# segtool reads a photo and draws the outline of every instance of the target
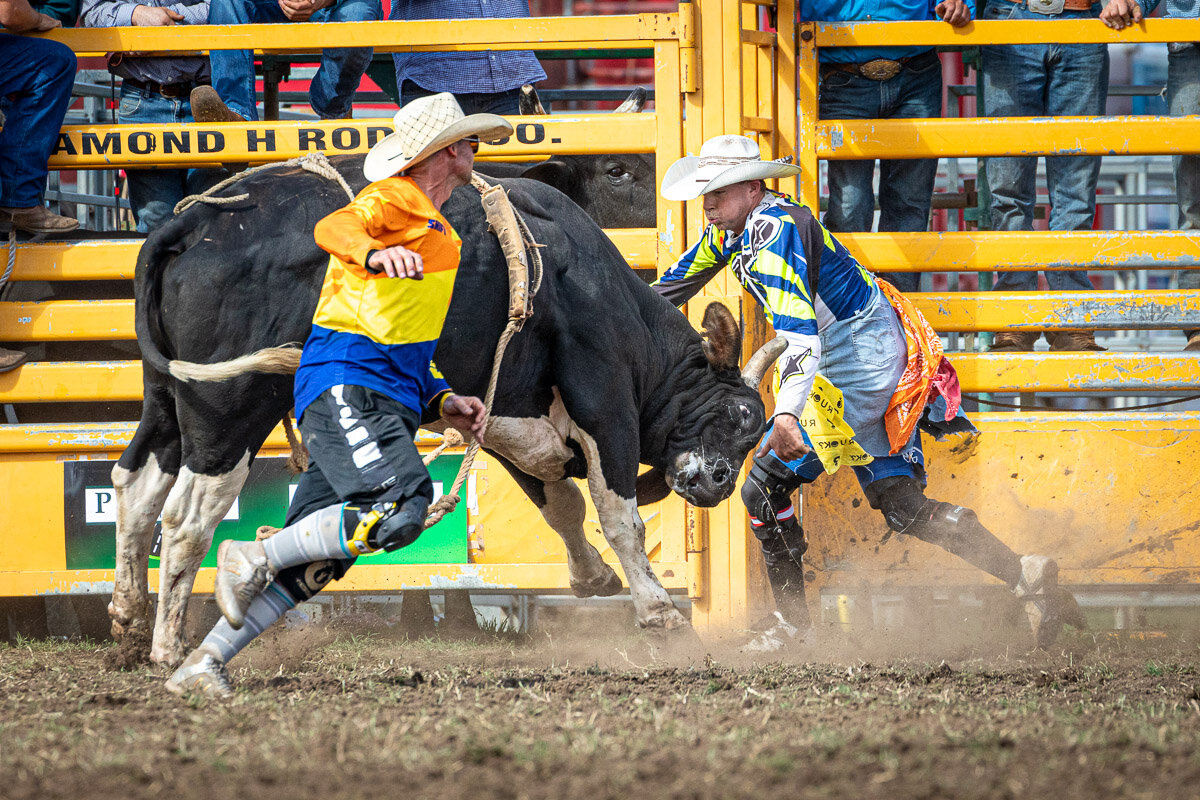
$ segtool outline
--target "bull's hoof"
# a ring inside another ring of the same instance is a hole
[[[132,627],[118,629],[118,623],[113,621],[113,634],[117,644],[105,653],[104,662],[106,668],[120,671],[137,669],[150,663],[151,633],[144,628]]]
[[[610,568],[605,575],[595,577],[586,581],[577,581],[572,578],[571,587],[574,595],[579,598],[584,598],[597,596],[604,597],[610,596],[620,593],[624,587],[620,577]]]

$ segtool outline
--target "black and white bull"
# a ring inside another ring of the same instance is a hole
[[[723,305],[708,311],[705,341],[678,311],[639,280],[598,226],[558,191],[532,180],[502,180],[541,248],[546,271],[529,320],[508,346],[485,439],[488,451],[506,467],[567,546],[571,585],[579,597],[619,592],[622,582],[584,537],[584,500],[572,478],[585,478],[605,536],[624,568],[640,626],[673,629],[687,624],[651,570],[637,504],[638,464],[649,465],[661,497],[672,489],[697,506],[714,506],[732,493],[740,465],[764,429],[764,409],[756,388],[772,359],[766,347],[739,373],[740,330]],[[328,257],[315,244],[311,233],[316,221],[347,202],[338,184],[296,168],[253,174],[223,192],[250,196],[236,206],[193,206],[149,237],[139,256],[136,277],[136,328],[144,362],[144,408],[136,434],[113,471],[118,506],[116,582],[110,611],[114,633],[129,648],[144,648],[149,625],[147,566],[156,518],[162,513],[159,603],[150,658],[173,665],[184,656],[182,625],[193,581],[215,531],[246,480],[252,457],[292,404],[292,376],[251,372],[222,382],[184,382],[172,376],[182,362],[214,364],[307,337]],[[455,391],[483,396],[508,308],[506,266],[474,189],[457,190],[442,210],[463,238],[462,260],[436,360]],[[364,183],[349,159],[334,159],[357,192]]]

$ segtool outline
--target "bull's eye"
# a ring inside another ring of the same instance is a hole
[[[614,183],[619,183],[626,182],[633,177],[624,166],[618,163],[612,165],[606,170],[606,174],[610,181]]]

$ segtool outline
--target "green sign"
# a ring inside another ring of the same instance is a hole
[[[115,461],[64,461],[66,569],[115,569],[116,502],[110,474]],[[216,544],[226,539],[252,540],[261,525],[281,526],[299,476],[289,476],[284,458],[257,458],[252,465],[245,485],[226,518],[217,526],[212,545],[203,563],[203,567],[216,567]],[[385,564],[436,564],[468,562],[467,504],[464,498],[455,510],[429,529],[412,545],[392,553],[381,553],[365,557],[364,563]],[[462,456],[442,455],[429,468],[437,497],[450,488],[462,461]],[[150,566],[157,567],[161,539],[161,524],[156,524]]]

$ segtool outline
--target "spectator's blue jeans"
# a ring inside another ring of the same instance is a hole
[[[202,192],[220,177],[214,170],[160,169],[125,170],[128,176],[129,198],[139,233],[147,233],[162,225],[172,216],[175,205],[186,196]],[[193,121],[187,98],[174,99],[126,85],[122,87],[118,115],[119,121],[124,124],[147,124],[184,123]]]
[[[1200,115],[1200,46],[1193,43],[1169,44],[1167,96],[1171,116]],[[1174,157],[1177,197],[1179,205],[1179,228],[1186,230],[1200,230],[1200,155],[1182,155]],[[1200,270],[1184,270],[1179,272],[1179,285],[1181,289],[1200,289]],[[1198,331],[1184,331],[1189,337]]]
[[[457,93],[454,95],[465,115],[488,113],[503,115],[516,115],[519,111],[520,87],[496,93]],[[418,98],[439,93],[423,87],[411,80],[405,79],[400,89],[400,106]]]
[[[983,116],[1000,117],[1096,116],[1105,114],[1109,68],[1107,45],[1088,44],[1041,44],[982,47]],[[1048,229],[1055,231],[1091,230],[1094,222],[1096,187],[1101,161],[1100,156],[1058,156],[1045,158],[1051,208]],[[989,157],[985,168],[991,195],[990,219],[993,230],[1033,230],[1037,160],[1033,157]],[[984,20],[1012,19],[1044,21],[1055,19],[1087,19],[1097,17],[1099,4],[1092,11],[1064,12],[1053,17],[1029,11],[1026,5],[1001,1],[989,3],[984,14]],[[1092,290],[1086,271],[1046,271],[1050,290]],[[1036,271],[1003,272],[993,287],[998,290],[1036,290]]]
[[[39,38],[0,33],[0,60],[5,66],[0,72],[0,96],[13,96],[6,106],[6,120],[0,135],[0,207],[29,208],[41,203],[48,172],[48,160],[55,147],[65,114],[69,106],[76,67],[76,57],[68,47],[60,43]]]
[[[820,81],[819,116],[824,119],[938,118],[942,109],[942,76],[940,62],[931,50],[906,62],[898,74],[886,81],[875,81],[844,71],[825,71]],[[880,212],[878,231],[927,231],[938,159],[880,160],[879,198]],[[831,232],[872,231],[875,202],[873,183],[875,160],[828,161],[829,203],[823,222]],[[903,292],[917,291],[920,273],[889,273],[887,279]]]
[[[331,48],[323,51],[320,67],[311,82],[310,91],[311,104],[321,118],[346,118],[351,114],[353,97],[372,58],[373,48]],[[251,121],[258,120],[252,51],[213,50],[210,54],[213,86],[224,103],[232,110]],[[211,0],[208,22],[212,25],[227,25],[257,23],[288,22],[276,0]],[[310,21],[314,23],[362,21],[376,21],[383,18],[381,0],[336,0],[335,4],[313,14]]]

